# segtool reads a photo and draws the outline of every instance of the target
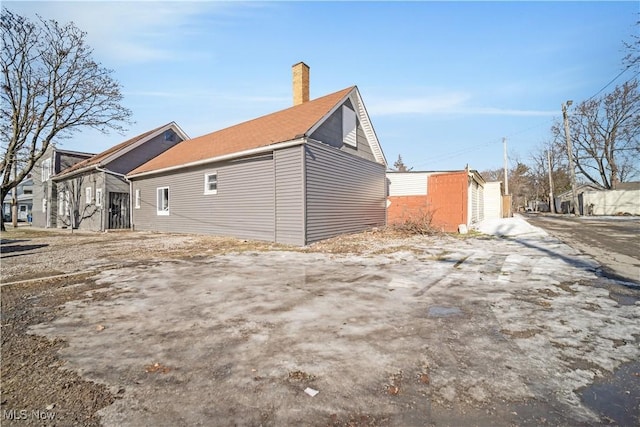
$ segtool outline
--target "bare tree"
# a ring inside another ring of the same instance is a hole
[[[636,34],[631,34],[631,42],[623,42],[625,47],[627,51],[627,55],[623,59],[623,63],[626,68],[640,68],[640,36]],[[635,25],[636,27],[640,27],[640,21],[637,21]]]
[[[4,200],[9,191],[24,179],[52,142],[68,138],[75,132],[89,128],[106,133],[112,130],[123,133],[122,124],[128,123],[132,112],[121,105],[122,97],[120,84],[111,77],[113,71],[102,67],[92,59],[92,50],[85,42],[86,33],[80,30],[72,23],[61,25],[53,20],[46,20],[40,17],[33,22],[4,8],[1,15],[2,49],[0,60],[2,78],[0,132],[0,171],[2,178],[0,185],[0,200]],[[4,221],[0,218],[0,228],[4,230]]]
[[[570,116],[570,133],[575,164],[579,172],[589,181],[607,189],[615,188],[616,184],[633,178],[638,175],[637,165],[640,158],[640,94],[637,80],[631,80],[617,87],[611,93],[582,102]],[[564,129],[557,124],[552,127],[552,131],[556,138],[564,136]]]
[[[497,169],[491,169],[485,170],[481,172],[480,173],[484,180],[488,182],[493,181],[504,181],[504,169],[500,168],[495,168]]]
[[[559,140],[542,144],[530,154],[531,161],[529,168],[532,181],[536,186],[535,190],[538,198],[548,201],[550,210],[552,201],[548,197],[552,188],[555,195],[560,194],[572,188],[568,171],[567,158],[565,143]],[[551,170],[551,184],[549,181],[549,165]]]
[[[394,163],[394,170],[400,172],[406,172],[410,171],[414,168],[413,167],[409,168],[405,165],[402,159],[400,153],[397,160]]]
[[[77,177],[65,180],[58,185],[58,194],[64,195],[58,199],[64,202],[64,214],[59,217],[62,224],[68,227],[72,230],[79,228],[82,222],[86,219],[90,218],[99,213],[99,208],[89,200],[86,200],[86,194],[82,194],[83,185],[86,177],[84,176]],[[85,203],[82,202],[85,198]]]

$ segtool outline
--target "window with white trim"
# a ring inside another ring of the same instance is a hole
[[[60,191],[58,194],[58,215],[63,216],[67,214],[68,198],[69,196],[68,191]]]
[[[343,143],[350,146],[357,147],[356,132],[357,124],[356,115],[355,111],[343,104],[342,109],[343,137]]]
[[[140,208],[141,196],[140,189],[136,189],[135,192],[135,202],[134,206],[137,210],[138,209]]]
[[[97,188],[96,190],[95,199],[95,205],[98,207],[102,207],[103,203],[103,193],[101,188]]]
[[[214,173],[206,173],[204,176],[204,194],[217,194],[217,172],[212,172]]]
[[[51,173],[51,158],[46,158],[48,159],[43,160],[41,164],[41,178],[42,182],[48,181],[50,177]]]
[[[158,187],[157,190],[157,215],[169,215],[169,187]]]
[[[87,187],[85,190],[85,203],[88,205],[92,203],[92,189],[91,187]]]
[[[43,213],[47,213],[47,200],[48,199],[44,198],[42,200],[42,211]]]

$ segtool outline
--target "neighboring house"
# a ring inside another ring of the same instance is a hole
[[[582,215],[619,215],[623,214],[636,215],[640,215],[640,182],[625,182],[616,184],[615,189],[609,190],[585,190],[579,196],[579,200]]]
[[[33,198],[33,180],[30,173],[26,179],[21,182],[16,186],[18,221],[27,222],[32,212]],[[7,222],[12,220],[12,211],[13,189],[5,198],[3,202],[2,213]]]
[[[31,174],[33,182],[33,205],[32,209],[33,225],[40,227],[57,227],[57,192],[56,183],[51,179],[65,169],[94,155],[93,154],[59,149],[54,145],[50,145],[47,149],[44,154],[35,164]]]
[[[57,211],[57,226],[84,230],[101,231],[109,229],[126,229],[130,227],[130,184],[124,175],[188,138],[176,123],[172,122],[129,139],[107,150],[75,164],[51,178],[56,183],[58,196]]]
[[[388,185],[387,223],[391,225],[416,220],[425,223],[430,221],[433,228],[448,232],[457,232],[461,224],[469,228],[484,218],[484,189],[485,181],[477,171],[466,169],[459,171],[421,171],[399,172],[390,171],[386,173]]]
[[[359,92],[355,86],[309,101],[309,68],[305,63],[293,65],[294,107],[283,110],[187,141],[171,149],[128,174],[134,194],[133,223],[136,230],[146,230],[213,234],[302,245],[344,233],[356,232],[385,224],[385,173],[386,161]]]
[[[555,209],[556,213],[566,214],[567,213],[574,213],[573,202],[573,194],[572,190],[569,190],[560,194],[559,194],[554,198],[555,202]],[[576,192],[578,197],[579,209],[580,212],[583,212],[582,194],[586,191],[603,191],[602,187],[600,187],[594,184],[581,184],[576,187]]]

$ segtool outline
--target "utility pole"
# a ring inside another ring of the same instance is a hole
[[[566,141],[570,174],[571,183],[572,189],[572,196],[574,209],[574,213],[576,216],[580,216],[580,212],[576,187],[575,167],[574,166],[572,149],[570,140],[569,125],[568,117],[567,108],[572,105],[572,100],[568,100],[567,102],[562,104],[562,109],[564,124],[565,135]]]
[[[505,194],[503,198],[503,216],[508,217],[512,217],[512,209],[511,196],[509,195],[508,180],[508,163],[507,148],[506,139],[507,138],[503,137],[503,143],[504,151],[503,149],[504,155],[503,153],[504,159],[504,174]],[[506,214],[504,211],[504,207],[506,203],[507,209]]]
[[[550,150],[547,150],[548,171],[549,187],[549,203],[550,213],[555,213],[555,205],[553,195],[554,193],[552,177],[552,173],[550,155]]]
[[[506,139],[507,138],[503,137],[503,144],[504,170],[505,191],[505,195],[509,195],[508,182],[508,163],[507,148]]]

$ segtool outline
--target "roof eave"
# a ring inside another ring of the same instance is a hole
[[[101,167],[101,163],[94,164],[75,170],[71,171],[67,173],[58,174],[51,177],[52,181],[60,181],[66,179],[68,179],[81,174],[94,170],[99,167]]]
[[[304,144],[307,137],[301,136],[288,141],[285,141],[260,147],[224,155],[212,157],[178,165],[132,174],[126,175],[126,179],[134,179],[150,175],[164,173],[191,167],[204,165],[217,162],[235,159],[237,158],[249,156],[275,150],[286,148],[297,145]]]

